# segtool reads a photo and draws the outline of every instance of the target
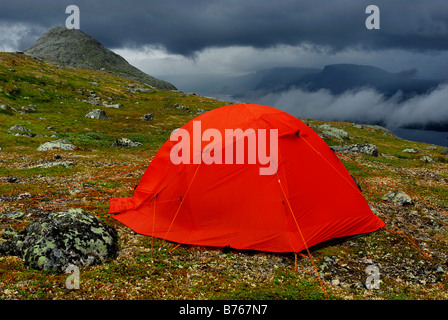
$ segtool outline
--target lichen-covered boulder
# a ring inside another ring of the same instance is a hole
[[[427,156],[423,156],[420,160],[420,161],[428,163],[431,163],[435,161],[431,158],[432,157]]]
[[[134,142],[131,140],[127,138],[117,138],[113,144],[112,143],[112,147],[137,147],[142,145],[142,144],[138,142]]]
[[[29,226],[17,236],[0,244],[0,254],[17,256],[23,259],[26,266],[35,269],[64,271],[70,264],[80,266],[100,264],[116,256],[118,249],[117,233],[114,229],[98,218],[91,215],[81,209],[70,209],[65,211],[50,214]]]
[[[359,153],[369,155],[376,157],[378,157],[378,148],[376,145],[368,144],[352,144],[354,145],[349,145],[331,146],[331,149],[336,152],[341,153]]]
[[[59,139],[59,140],[47,142],[43,144],[37,148],[37,151],[46,151],[55,149],[68,150],[70,151],[76,149],[76,146],[72,144],[70,144],[67,140],[63,139]]]
[[[106,112],[100,109],[96,109],[92,110],[85,116],[86,118],[97,119],[108,119]]]
[[[345,131],[345,130],[333,127],[332,126],[327,124],[322,124],[324,125],[320,125],[319,128],[322,132],[322,135],[325,137],[330,136],[339,139],[349,140],[350,138],[349,134]]]
[[[395,205],[404,206],[413,204],[413,202],[410,196],[400,191],[396,190],[394,190],[384,195],[382,199],[385,200],[393,202]]]

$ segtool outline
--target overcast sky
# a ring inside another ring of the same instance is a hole
[[[1,0],[0,5],[0,51],[24,50],[51,27],[65,24],[67,4],[75,4],[80,8],[81,16],[80,22],[82,30],[96,38],[107,47],[122,55],[131,63],[152,75],[213,73],[220,74],[233,74],[251,72],[263,68],[288,66],[301,67],[320,67],[333,63],[354,63],[375,65],[394,72],[416,67],[419,77],[448,78],[448,0],[246,0],[108,0],[82,1],[68,0]],[[380,30],[366,30],[365,21],[368,16],[365,11],[369,4],[376,4],[380,9]]]

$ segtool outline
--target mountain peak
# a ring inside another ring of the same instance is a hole
[[[41,59],[47,62],[60,65],[66,67],[88,69],[98,70],[103,69],[128,79],[145,83],[157,88],[169,90],[177,89],[171,84],[165,81],[157,79],[145,73],[128,63],[124,58],[103,46],[100,42],[90,35],[79,29],[69,29],[59,26],[51,29],[44,34],[29,48],[23,52],[31,57]]]

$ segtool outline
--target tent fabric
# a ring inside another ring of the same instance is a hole
[[[202,131],[211,128],[217,129],[224,138],[226,129],[259,129],[278,129],[278,166],[275,174],[261,175],[259,169],[267,165],[259,163],[251,164],[247,162],[248,137],[245,146],[245,162],[241,164],[194,163],[193,158],[198,155],[198,150],[191,150],[191,164],[173,164],[170,157],[171,150],[179,141],[168,140],[160,149],[147,168],[132,197],[115,199],[110,199],[110,211],[113,217],[138,233],[184,244],[217,247],[226,247],[274,252],[299,252],[327,240],[373,232],[383,227],[385,223],[374,214],[348,171],[323,139],[302,121],[278,109],[254,104],[240,104],[221,107],[205,113],[185,124],[182,128],[193,134],[194,121],[200,121]],[[201,141],[199,155],[210,145],[211,141]],[[228,146],[222,145],[222,152],[226,153]]]

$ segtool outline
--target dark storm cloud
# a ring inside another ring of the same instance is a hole
[[[42,28],[48,28],[65,23],[65,7],[70,4],[77,4],[81,11],[81,29],[97,38],[105,45],[112,48],[125,47],[138,47],[149,44],[164,46],[169,52],[185,55],[190,55],[209,47],[222,47],[238,45],[266,48],[278,45],[295,45],[307,43],[328,47],[336,51],[352,47],[363,49],[448,50],[448,2],[444,0],[412,0],[374,1],[381,11],[381,30],[367,30],[364,25],[367,15],[364,10],[373,1],[359,0],[223,0],[218,1],[200,0],[165,0],[161,1],[129,0],[110,0],[82,1],[48,0],[30,1],[3,1],[0,5],[0,22],[23,23]],[[36,33],[31,30],[28,38],[20,42],[24,46],[33,44],[30,38],[36,38]]]

